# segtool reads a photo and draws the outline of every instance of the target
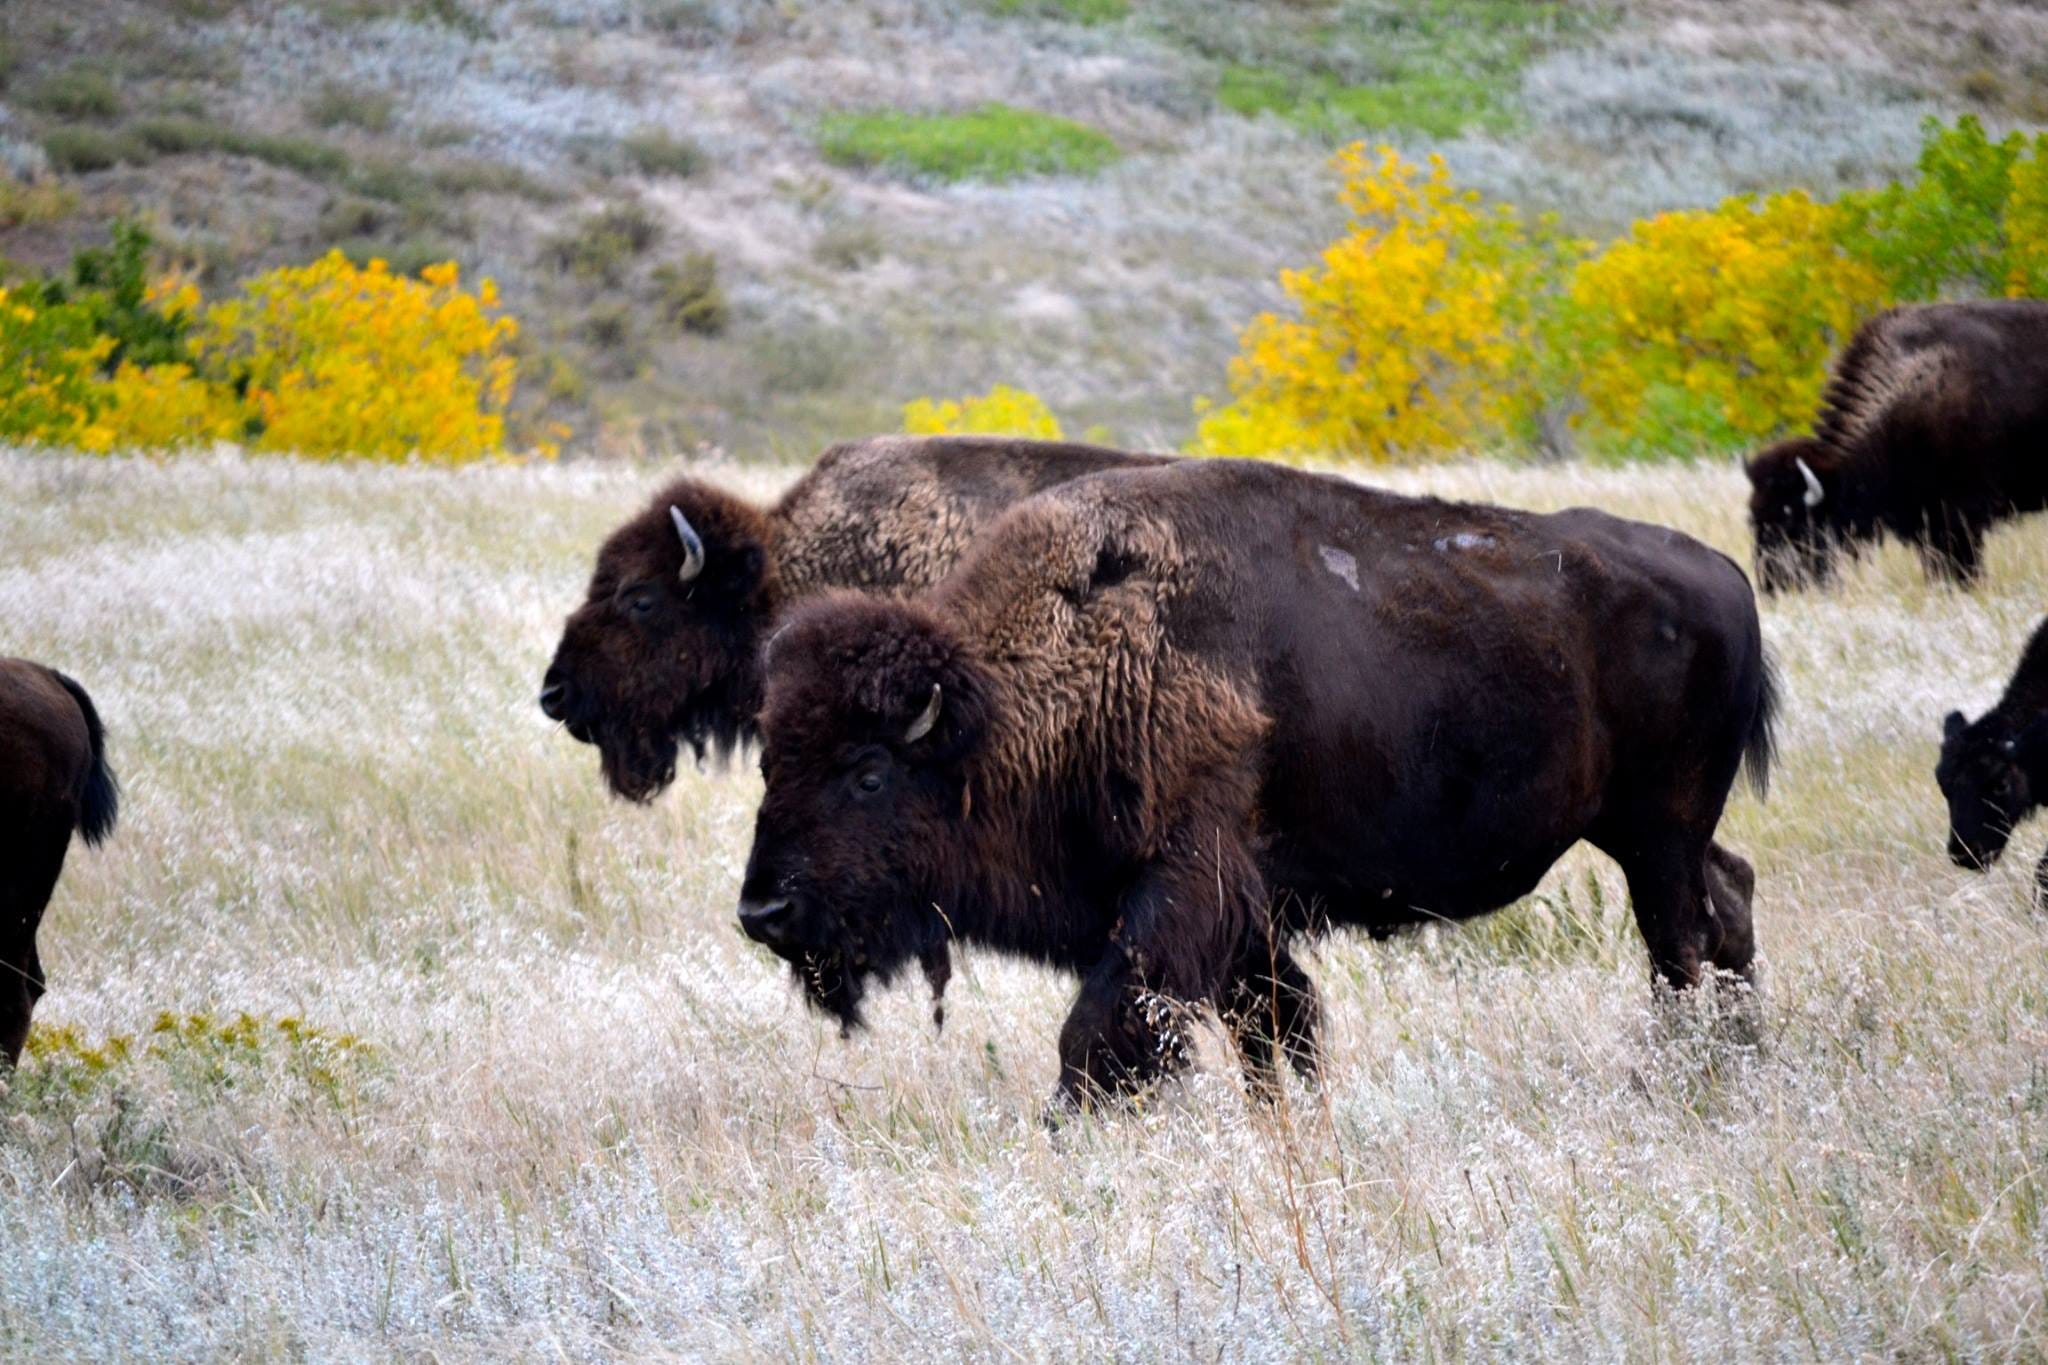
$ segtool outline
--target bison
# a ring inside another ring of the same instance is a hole
[[[1985,870],[1999,859],[2015,827],[2048,798],[2048,620],[2035,630],[1999,703],[1972,723],[1958,710],[1947,714],[1936,777],[1949,807],[1948,855],[1960,866]],[[2036,897],[2048,902],[2048,854],[2036,868]]]
[[[67,676],[27,660],[0,657],[0,1067],[13,1068],[27,1038],[32,1011],[46,988],[35,940],[42,916],[57,883],[74,830],[95,847],[111,833],[117,816],[118,786],[106,759],[104,731],[94,705],[83,687]]]
[[[1752,963],[1751,868],[1713,837],[1740,765],[1761,793],[1772,753],[1773,688],[1750,586],[1737,565],[1679,533],[1583,509],[1545,515],[1399,496],[1257,462],[1211,461],[1094,475],[1021,502],[929,593],[903,601],[831,593],[794,611],[767,652],[761,755],[766,785],[737,911],[744,932],[788,962],[810,1002],[852,1032],[868,987],[918,963],[942,993],[953,942],[982,945],[1078,973],[1081,989],[1061,1034],[1058,1103],[1090,1102],[1143,1084],[1178,1063],[1181,1008],[1211,1006],[1230,1025],[1255,1091],[1269,1090],[1279,1050],[1305,1075],[1316,1071],[1318,994],[1289,948],[1297,938],[1346,924],[1373,932],[1481,914],[1521,897],[1581,838],[1620,862],[1655,972],[1684,988],[1712,967],[1747,975]]]
[[[1888,533],[1918,548],[1929,574],[1968,586],[1978,575],[1983,537],[1993,522],[2048,506],[2048,302],[2008,300],[1904,307],[1882,313],[1858,330],[1836,365],[1813,435],[1779,443],[1756,456],[1748,465],[1758,578],[1767,593],[1826,581],[1839,551]]]
[[[585,602],[569,618],[539,694],[542,710],[579,740],[599,746],[604,775],[614,792],[633,801],[649,801],[672,780],[680,741],[687,741],[700,762],[708,748],[722,759],[751,736],[760,699],[759,644],[789,605],[830,587],[889,593],[924,588],[946,573],[978,530],[1010,504],[1041,489],[1098,470],[1160,463],[1167,458],[1075,444],[984,437],[888,438],[835,445],[772,508],[762,509],[699,480],[685,478],[664,489],[603,543]]]

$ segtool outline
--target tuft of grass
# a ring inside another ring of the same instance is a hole
[[[820,125],[819,148],[828,161],[841,166],[881,168],[905,175],[941,181],[974,180],[1004,182],[1032,176],[1093,174],[1116,161],[1122,155],[1115,141],[1099,129],[1062,117],[991,102],[961,114],[918,114],[893,111],[848,112],[829,115]]]
[[[718,335],[725,331],[730,321],[730,309],[718,279],[717,262],[709,252],[688,253],[680,261],[657,266],[651,274],[658,309],[664,321],[678,331],[703,335]]]
[[[333,246],[356,265],[364,266],[374,259],[382,259],[393,273],[418,277],[427,267],[449,261],[465,264],[466,253],[460,245],[438,237],[426,235],[389,240],[367,237],[358,237],[334,242]]]
[[[293,170],[312,179],[326,181],[341,179],[350,173],[353,164],[344,150],[316,139],[295,135],[273,135],[250,132],[202,118],[170,116],[139,120],[126,131],[133,141],[159,155],[204,154],[209,153],[241,156]]]
[[[622,139],[621,150],[628,163],[641,174],[650,177],[688,178],[697,174],[705,164],[704,152],[694,141],[657,128],[648,128]]]
[[[72,126],[52,129],[43,137],[43,146],[51,165],[60,171],[83,173],[107,169],[123,163],[146,160],[150,149],[133,137],[102,129]]]
[[[554,203],[563,198],[563,192],[516,166],[482,159],[463,159],[433,166],[424,173],[434,187],[445,194],[458,197],[473,194],[507,195],[538,203]]]
[[[395,103],[394,98],[387,93],[330,82],[306,102],[305,113],[309,121],[324,130],[345,126],[372,132],[385,132],[392,126]]]
[[[85,65],[74,65],[39,82],[26,92],[22,101],[30,107],[61,118],[106,121],[118,117],[122,111],[122,100],[112,80],[103,70]]]

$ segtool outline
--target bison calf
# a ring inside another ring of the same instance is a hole
[[[1083,985],[1060,1038],[1060,1096],[1079,1101],[1141,1083],[1178,1061],[1176,1006],[1211,1005],[1230,1022],[1255,1085],[1268,1085],[1278,1051],[1306,1072],[1316,1060],[1318,999],[1289,942],[1337,924],[1373,930],[1480,914],[1523,896],[1573,843],[1586,838],[1622,864],[1655,971],[1681,987],[1713,966],[1746,974],[1753,958],[1749,866],[1712,839],[1741,762],[1761,790],[1771,754],[1772,691],[1750,587],[1734,563],[1678,533],[1581,509],[1547,516],[1401,497],[1255,462],[1215,461],[1092,476],[1014,507],[935,590],[910,602],[833,595],[796,610],[768,651],[762,751],[766,787],[738,911],[743,930],[789,963],[812,1004],[853,1028],[867,987],[916,962],[942,988],[951,941],[988,946],[1079,973]]]
[[[1758,455],[1748,466],[1759,581],[1767,592],[1826,581],[1839,550],[1889,533],[1919,548],[1929,572],[1968,585],[1978,574],[1983,536],[1993,522],[2048,506],[2048,301],[1984,301],[1900,308],[1881,314],[1858,331],[1838,361],[1812,436],[1778,444]]]
[[[1936,776],[1949,808],[1948,855],[1960,866],[1985,870],[2000,858],[2015,827],[2048,798],[2048,620],[2032,636],[2000,702],[1973,723],[1957,710],[1947,715]],[[2048,854],[2036,868],[2036,898],[2048,903]]]
[[[659,492],[643,512],[616,530],[601,548],[585,603],[570,616],[540,692],[541,708],[577,739],[599,746],[604,776],[617,795],[648,801],[672,780],[679,741],[687,741],[700,760],[709,746],[722,757],[751,735],[760,700],[759,645],[788,604],[833,586],[887,594],[927,587],[948,570],[978,530],[1018,499],[1068,479],[1107,468],[1157,464],[1165,458],[1081,445],[981,437],[887,438],[833,446],[771,509],[761,509],[698,480],[684,479]]]
[[[0,1066],[11,1067],[19,1060],[35,1005],[44,992],[45,981],[34,938],[60,874],[74,829],[92,846],[101,843],[115,826],[118,786],[107,762],[102,724],[84,688],[64,675],[27,660],[0,658]]]

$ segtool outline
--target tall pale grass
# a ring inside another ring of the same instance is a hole
[[[1331,1022],[1328,1084],[1268,1114],[1244,1101],[1219,1043],[1141,1115],[1049,1134],[1037,1125],[1069,982],[995,957],[969,955],[941,1037],[916,989],[888,995],[869,1034],[841,1043],[736,930],[730,913],[759,785],[750,772],[685,776],[650,810],[607,800],[590,753],[544,723],[531,694],[597,540],[669,468],[340,469],[226,455],[168,463],[0,454],[0,651],[49,659],[87,683],[107,720],[128,800],[114,841],[74,857],[44,930],[45,1026],[146,1039],[159,1011],[299,1020],[375,1049],[332,1086],[280,1053],[211,1068],[147,1052],[67,1090],[32,1065],[0,1107],[0,1352],[25,1357],[611,1355],[840,1358],[2029,1357],[2047,1350],[2043,1161],[2048,1158],[2048,926],[2027,901],[2036,831],[1989,877],[1950,868],[1931,770],[1941,711],[1987,704],[2041,607],[2048,534],[2033,524],[1999,534],[1981,593],[1930,589],[1898,550],[1861,565],[1837,591],[1770,604],[1764,620],[1787,681],[1782,760],[1769,804],[1737,796],[1724,838],[1756,861],[1764,996],[1753,1044],[1693,1007],[1657,1008],[1615,869],[1577,850],[1527,903],[1465,930],[1329,943],[1314,955]],[[1743,483],[1733,468],[1559,471],[1477,464],[1388,477],[1397,486],[1545,508],[1586,502],[1677,525],[1741,556]],[[725,467],[710,473],[761,494],[774,480]]]

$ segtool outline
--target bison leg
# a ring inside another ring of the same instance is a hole
[[[1753,868],[1746,860],[1715,842],[1709,844],[1705,864],[1709,916],[1713,933],[1709,956],[1714,966],[1747,980],[1751,979],[1755,945],[1752,911],[1755,876]]]
[[[1283,944],[1247,956],[1226,995],[1222,1013],[1240,1051],[1248,1085],[1259,1098],[1271,1100],[1277,1093],[1275,1045],[1283,1049],[1297,1073],[1312,1084],[1320,1075],[1320,1003],[1316,986]]]
[[[1134,976],[1122,953],[1114,950],[1085,977],[1081,991],[1062,1028],[1059,1040],[1061,1070],[1053,1109],[1093,1108],[1107,1100],[1135,1094],[1170,1072],[1185,1066],[1188,1051],[1186,1007],[1145,988]]]
[[[1714,949],[1705,851],[1689,841],[1665,840],[1634,849],[1621,859],[1637,923],[1647,946],[1654,971],[1674,989],[1694,987]]]
[[[0,869],[0,1069],[12,1068],[18,1061],[27,1036],[34,1007],[44,992],[44,976],[34,940],[43,914],[57,881],[69,842],[69,824],[53,831],[29,826],[16,850],[19,861],[13,868]]]

